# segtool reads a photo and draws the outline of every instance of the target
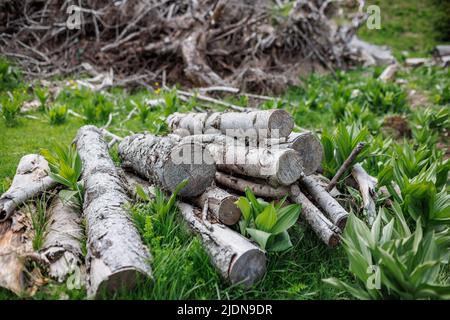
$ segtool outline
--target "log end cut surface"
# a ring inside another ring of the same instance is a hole
[[[303,162],[303,169],[305,175],[310,175],[316,172],[322,161],[323,155],[323,149],[321,144],[319,140],[311,133],[310,133],[300,135],[293,143],[292,148],[300,152]]]
[[[260,280],[264,275],[266,271],[266,257],[264,252],[258,249],[254,249],[246,252],[242,255],[235,261],[231,264],[229,274],[230,279],[231,283],[235,284],[239,283],[247,287],[252,285]]]
[[[271,114],[268,123],[269,129],[271,133],[277,132],[274,130],[278,130],[278,133],[280,137],[286,137],[291,133],[294,126],[294,122],[291,115],[286,111],[284,110],[278,109],[280,110],[274,110]]]
[[[230,197],[223,200],[219,210],[219,217],[220,221],[226,225],[232,225],[236,224],[239,220],[241,216],[241,212],[239,208],[235,205],[236,197]]]
[[[302,160],[300,156],[297,152],[293,150],[289,150],[288,152],[284,152],[282,156],[279,158],[277,172],[277,178],[279,182],[283,185],[289,185],[293,183],[298,180],[301,176],[303,172],[303,164]]]

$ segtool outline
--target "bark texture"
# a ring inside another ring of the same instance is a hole
[[[107,144],[103,139],[100,130],[93,126],[85,126],[79,129],[76,139],[77,148],[83,163],[83,169],[82,176],[85,188],[84,213],[87,224],[87,243],[88,247],[87,260],[88,281],[88,297],[96,297],[103,293],[112,294],[121,288],[132,290],[136,283],[138,278],[151,278],[151,269],[149,263],[151,257],[146,247],[142,244],[140,236],[124,206],[129,202],[124,183],[120,178],[116,168],[108,153]]]
[[[216,186],[212,186],[207,189],[202,195],[194,199],[195,204],[200,207],[203,208],[206,202],[207,201],[209,211],[213,214],[214,217],[226,225],[232,225],[236,224],[239,220],[241,216],[241,212],[239,208],[235,205],[235,201],[237,201],[238,197]]]
[[[360,192],[363,200],[364,210],[367,215],[367,221],[371,226],[375,220],[376,216],[376,208],[374,198],[376,194],[375,190],[377,183],[377,179],[369,175],[359,163],[358,163],[353,166],[352,171],[352,175],[356,181],[359,187]]]
[[[49,169],[47,161],[42,156],[35,154],[29,154],[22,157],[18,165],[14,178],[10,187],[0,198],[0,222],[2,222],[9,218],[17,207],[24,202],[40,193],[55,187],[56,183],[49,177],[47,173]]]
[[[301,184],[312,198],[324,212],[328,217],[334,225],[338,226],[343,231],[349,214],[314,178],[310,176],[311,177],[303,177],[299,180]]]
[[[290,192],[288,187],[282,186],[276,188],[265,184],[246,180],[242,178],[237,177],[218,171],[217,170],[215,177],[217,183],[226,187],[230,189],[236,190],[240,192],[245,192],[245,188],[248,187],[252,190],[255,195],[260,197],[280,199],[285,196]]]
[[[220,133],[237,137],[250,136],[257,137],[262,136],[274,138],[283,137],[287,137],[291,132],[294,126],[294,122],[291,115],[284,110],[277,109],[273,110],[256,111],[242,112],[225,112],[203,113],[188,113],[186,114],[176,113],[168,117],[168,122],[169,128],[173,131],[182,129],[192,135],[207,133]]]
[[[81,223],[81,217],[78,209],[70,203],[64,203],[59,196],[55,196],[48,211],[48,226],[44,244],[41,251],[50,263],[49,268],[49,275],[54,279],[60,282],[64,282],[69,274],[74,274],[77,279],[73,279],[78,283],[83,284],[85,279],[84,260],[81,243],[84,233]]]
[[[119,145],[119,155],[122,160],[123,166],[132,170],[143,177],[149,179],[151,183],[167,191],[174,191],[177,185],[187,178],[189,179],[188,185],[180,192],[180,196],[189,197],[193,197],[202,194],[214,179],[215,169],[214,163],[208,151],[204,150],[202,145],[194,143],[180,143],[169,137],[159,137],[148,134],[136,134],[126,137]]]
[[[340,242],[340,238],[339,234],[340,230],[330,222],[310,200],[302,193],[297,185],[293,185],[291,188],[291,194],[290,199],[294,202],[302,205],[301,215],[306,221],[310,226],[319,238],[326,244],[331,247],[337,246]]]
[[[9,290],[18,295],[32,295],[36,289],[36,279],[33,273],[27,269],[28,262],[33,259],[33,252],[32,241],[33,235],[30,215],[21,210],[19,210],[11,217],[5,221],[0,223],[0,286]]]
[[[219,223],[205,223],[201,218],[201,211],[188,204],[180,202],[178,205],[180,209],[181,213],[191,229],[196,233],[200,235],[203,244],[210,257],[213,264],[218,270],[224,278],[234,284],[241,284],[247,287],[251,286],[262,278],[266,271],[266,260],[265,253],[247,239],[238,233]]]

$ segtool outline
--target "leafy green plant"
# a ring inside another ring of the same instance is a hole
[[[165,105],[163,109],[163,112],[166,117],[173,113],[177,111],[179,106],[179,99],[177,93],[175,89],[172,90],[164,92],[163,96],[164,102],[165,100]]]
[[[136,106],[138,110],[138,115],[140,120],[144,125],[149,115],[151,110],[150,110],[149,106],[146,105],[145,100],[141,99],[135,99],[137,100],[133,100],[133,101]]]
[[[66,105],[58,105],[54,106],[48,110],[48,115],[50,123],[50,124],[55,125],[59,125],[64,123],[67,119],[68,110]]]
[[[433,231],[424,234],[419,220],[413,233],[412,233],[400,214],[383,224],[383,214],[381,210],[371,230],[359,219],[351,213],[342,238],[344,249],[348,257],[350,270],[356,276],[357,284],[350,284],[335,278],[323,279],[326,283],[336,288],[347,292],[359,299],[412,299],[435,298],[446,299],[450,298],[450,285],[441,283],[439,277],[444,253],[438,243]]]
[[[34,233],[32,243],[34,251],[39,251],[42,247],[44,243],[48,224],[47,214],[48,196],[44,193],[41,197],[37,198],[35,202],[36,207],[32,208],[28,205],[28,210],[31,216],[32,225]]]
[[[91,92],[80,91],[79,93],[78,99],[82,101],[82,112],[85,119],[86,123],[93,124],[103,124],[107,122],[109,118],[109,116],[113,111],[113,106],[112,102],[108,100],[105,96],[99,93],[95,94],[93,98]]]
[[[49,98],[49,96],[48,89],[44,87],[36,87],[34,90],[35,95],[39,101],[40,105],[39,106],[39,110],[41,111],[45,111],[47,107],[47,102]]]
[[[354,148],[361,142],[367,141],[369,137],[369,132],[366,127],[362,128],[356,125],[347,126],[342,123],[338,125],[334,135],[331,134],[326,130],[322,133],[321,140],[324,151],[324,158],[322,164],[324,171],[324,175],[329,178],[333,177],[341,166],[351,153]],[[360,154],[356,157],[355,162],[360,162],[367,156],[368,150],[367,145]]]
[[[360,89],[361,93],[356,100],[358,102],[369,108],[369,110],[377,114],[384,114],[389,112],[396,113],[403,113],[408,111],[407,100],[407,94],[396,84],[383,82],[376,79],[371,79]]]
[[[20,112],[20,109],[23,103],[22,96],[20,92],[16,90],[12,92],[8,92],[6,95],[2,95],[0,98],[1,114],[5,122],[5,126],[12,127],[18,124],[17,118]]]
[[[0,57],[0,92],[13,90],[20,86],[21,80],[21,74],[19,70],[11,65],[8,61]]]
[[[75,145],[63,146],[56,144],[51,150],[45,149],[41,149],[41,154],[48,161],[50,170],[49,175],[52,179],[69,189],[64,192],[60,191],[60,196],[63,200],[72,202],[79,207],[81,207],[83,203],[84,193],[84,188],[81,180],[79,182],[82,170],[82,164],[81,159],[76,149]]]
[[[283,207],[286,197],[277,203],[273,202],[269,203],[255,197],[251,189],[247,188],[245,190],[246,197],[240,197],[236,203],[242,213],[242,218],[239,223],[240,231],[244,236],[249,235],[252,239],[258,243],[261,249],[269,251],[282,251],[290,248],[292,244],[287,230],[295,224],[300,214],[301,208],[299,204],[292,204]]]

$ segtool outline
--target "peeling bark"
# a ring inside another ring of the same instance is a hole
[[[344,230],[347,219],[349,214],[328,192],[312,177],[302,177],[299,181],[303,187],[307,190],[307,192],[325,213],[331,221],[331,222],[342,230]]]
[[[190,179],[187,185],[179,194],[180,196],[189,197],[197,196],[204,192],[214,179],[215,169],[214,163],[209,153],[203,149],[202,145],[194,143],[180,143],[168,137],[157,137],[150,134],[136,134],[126,137],[119,145],[119,155],[125,168],[130,168],[138,174],[150,180],[150,182],[164,190],[172,192],[185,178]]]
[[[377,183],[377,179],[369,175],[359,163],[358,163],[353,166],[352,175],[356,181],[359,187],[360,192],[363,200],[364,207],[364,211],[366,212],[369,225],[372,225],[376,218],[376,208],[374,198],[376,194],[375,190]]]
[[[50,263],[49,268],[49,275],[54,279],[60,282],[64,282],[71,273],[78,277],[77,283],[84,284],[85,277],[84,260],[81,241],[82,241],[84,234],[81,224],[81,217],[79,211],[70,203],[65,203],[57,196],[55,196],[48,211],[48,228],[43,247],[41,251]]]
[[[233,284],[241,284],[246,287],[250,287],[264,276],[266,269],[266,260],[265,253],[247,239],[238,233],[219,223],[211,223],[205,224],[201,217],[201,211],[188,204],[180,202],[178,206],[184,219],[185,219],[191,229],[201,237],[203,244],[211,259],[211,261],[225,279],[229,281]]]
[[[286,137],[290,134],[294,126],[294,122],[291,115],[284,110],[278,109],[273,110],[256,111],[242,112],[225,112],[203,113],[189,113],[183,114],[179,113],[175,113],[168,117],[167,121],[170,129],[174,132],[175,130],[184,129],[192,135],[207,133],[220,133],[237,137],[245,137],[250,135],[255,138],[261,136],[273,138]]]
[[[340,231],[338,227],[334,226],[306,196],[302,193],[297,185],[293,185],[291,188],[291,193],[290,200],[296,203],[301,204],[302,208],[301,211],[301,215],[306,221],[320,239],[326,244],[331,247],[335,247],[340,243],[340,239],[339,235]]]
[[[83,164],[82,178],[85,186],[84,214],[87,225],[87,267],[88,275],[87,284],[89,298],[97,297],[103,293],[113,294],[122,288],[133,289],[138,279],[152,277],[149,262],[151,257],[146,247],[142,244],[140,236],[124,206],[126,206],[129,202],[124,183],[120,178],[117,170],[108,153],[107,145],[103,138],[100,130],[93,126],[85,126],[79,129],[75,142]]]
[[[241,212],[239,208],[235,205],[235,201],[237,201],[238,197],[218,187],[213,186],[208,188],[202,195],[194,199],[195,204],[201,208],[205,207],[205,202],[208,201],[208,210],[212,213],[214,217],[226,225],[232,225],[236,224],[239,220],[241,216]]]
[[[18,165],[16,173],[10,187],[0,198],[0,222],[7,220],[18,206],[38,194],[55,187],[56,183],[49,177],[47,173],[49,169],[47,161],[42,156],[34,154],[29,154],[22,157]]]

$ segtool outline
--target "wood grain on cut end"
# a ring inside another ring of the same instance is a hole
[[[253,249],[246,252],[242,255],[236,258],[233,262],[230,268],[229,275],[230,279],[233,284],[241,284],[244,286],[248,287],[262,279],[266,272],[266,257],[263,251],[257,249]]]
[[[303,167],[302,160],[300,156],[296,151],[292,150],[285,150],[278,159],[277,168],[277,173],[276,171],[278,182],[283,185],[289,185],[293,183],[298,180],[301,176],[303,172]]]
[[[292,116],[286,111],[281,109],[277,109],[272,111],[269,116],[268,124],[268,128],[272,134],[278,132],[279,137],[287,137],[291,133],[294,126],[294,122]]]
[[[237,197],[231,196],[230,197],[223,199],[219,208],[219,220],[223,223],[227,225],[232,225],[236,224],[239,220],[241,216],[241,212],[239,208],[236,206],[235,202],[237,199]]]
[[[288,139],[288,143],[289,147],[295,150],[300,153],[302,159],[304,174],[306,175],[310,175],[317,171],[322,161],[323,155],[323,148],[318,138],[314,136],[311,132],[307,132],[303,133],[292,133]]]

